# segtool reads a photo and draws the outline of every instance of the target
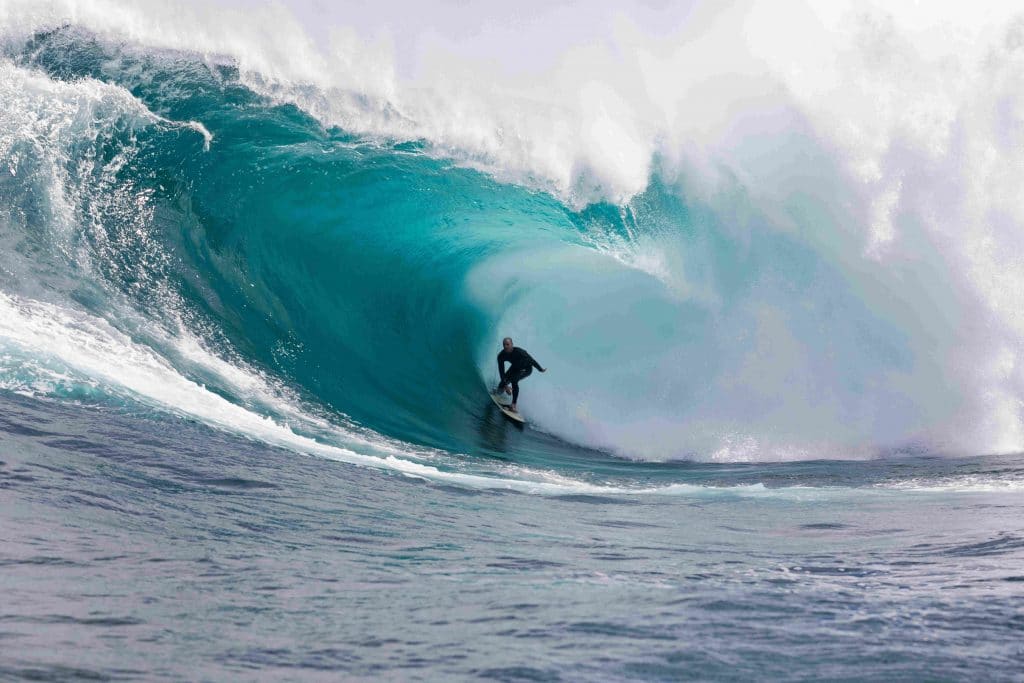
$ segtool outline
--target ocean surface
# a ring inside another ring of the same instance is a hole
[[[399,17],[397,4],[332,12],[314,4],[6,2],[0,1],[0,672],[2,680],[1021,680],[1024,661],[1024,187],[1020,22],[984,27],[955,61],[890,14],[862,11],[833,36],[833,54],[792,53],[760,34],[757,8],[635,7],[628,19],[602,5],[554,47],[545,34],[571,7],[537,8],[536,21],[480,20],[481,8]],[[523,428],[504,418],[489,399],[502,337],[510,336],[549,369],[522,382]],[[377,10],[395,33],[375,34]],[[707,49],[720,59],[687,70]]]

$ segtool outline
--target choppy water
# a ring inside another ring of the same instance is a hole
[[[1017,679],[1021,668],[1024,467],[1020,458],[914,459],[862,464],[814,462],[785,465],[677,466],[674,475],[709,487],[676,496],[533,495],[441,485],[296,455],[178,421],[138,418],[15,397],[4,400],[2,487],[3,676],[45,680],[387,677],[395,680],[486,677],[499,680],[736,679]]]
[[[0,16],[0,677],[44,679],[447,679],[550,680],[693,679],[1019,679],[1024,663],[1024,390],[1020,182],[1016,23],[980,37],[984,60],[934,61],[896,19],[857,14],[858,32],[818,74],[779,66],[785,49],[758,36],[762,9],[634,8],[635,34],[607,33],[617,15],[597,7],[565,48],[539,49],[516,70],[502,67],[501,21],[443,49],[430,42],[378,46],[357,28],[322,37],[306,3],[254,7],[5,1]],[[551,370],[523,382],[524,429],[505,420],[486,397],[500,338],[510,334]],[[730,55],[730,76],[679,69],[731,25],[763,62]],[[325,9],[322,24],[369,21],[366,7],[345,18]],[[395,32],[414,19],[388,15]]]

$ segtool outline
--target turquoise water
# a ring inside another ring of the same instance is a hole
[[[1013,413],[958,354],[971,345],[976,301],[933,236],[908,219],[910,250],[888,260],[864,256],[856,186],[795,108],[769,150],[773,165],[800,168],[781,200],[723,165],[721,182],[709,193],[697,171],[655,164],[645,189],[627,201],[574,201],[536,179],[504,176],[425,140],[355,133],[262,91],[233,62],[110,40],[69,25],[8,42],[0,73],[7,109],[0,117],[0,292],[0,508],[5,531],[0,566],[8,599],[2,611],[0,671],[11,678],[480,677],[501,679],[1014,678],[1020,667],[1023,465],[1013,441]],[[485,394],[496,379],[493,357],[508,334],[551,370],[523,382],[524,430],[504,420]]]

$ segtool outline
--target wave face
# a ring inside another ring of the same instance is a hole
[[[622,57],[606,82],[574,80],[572,52],[538,57],[553,86],[535,92],[522,74],[442,73],[471,42],[421,60],[416,90],[401,58],[356,37],[325,54],[299,20],[281,8],[231,27],[229,10],[208,15],[184,5],[172,19],[153,7],[142,21],[128,7],[116,17],[89,3],[55,4],[40,12],[12,3],[3,9],[8,29],[0,72],[0,232],[5,246],[0,264],[1,380],[9,390],[80,400],[128,401],[308,451],[332,442],[350,458],[505,452],[511,437],[523,463],[550,467],[579,460],[586,447],[634,460],[763,460],[864,457],[901,449],[969,453],[1024,450],[1024,254],[1018,139],[1024,129],[1015,24],[1001,34],[980,73],[958,71],[953,85],[934,77],[946,63],[903,41],[898,25],[865,17],[829,88],[841,94],[821,104],[822,83],[795,88],[748,74],[706,85],[717,73],[686,74],[687,93],[630,92]],[[534,430],[506,437],[483,392],[496,379],[494,357],[505,334],[551,369],[524,382],[522,404]],[[686,51],[672,56],[682,65],[715,35],[716,18],[694,11]],[[617,47],[668,43],[671,36],[642,34],[653,13],[621,35]],[[647,75],[675,64],[653,47],[633,56]],[[908,114],[900,86],[912,83],[930,107]],[[259,47],[270,21],[278,24],[280,41]],[[545,96],[572,82],[573,104]]]

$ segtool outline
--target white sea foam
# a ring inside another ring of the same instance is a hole
[[[909,492],[930,493],[1003,493],[1019,494],[1024,491],[1024,481],[1016,479],[986,475],[964,475],[946,479],[936,480],[909,479],[880,486],[879,489]]]

